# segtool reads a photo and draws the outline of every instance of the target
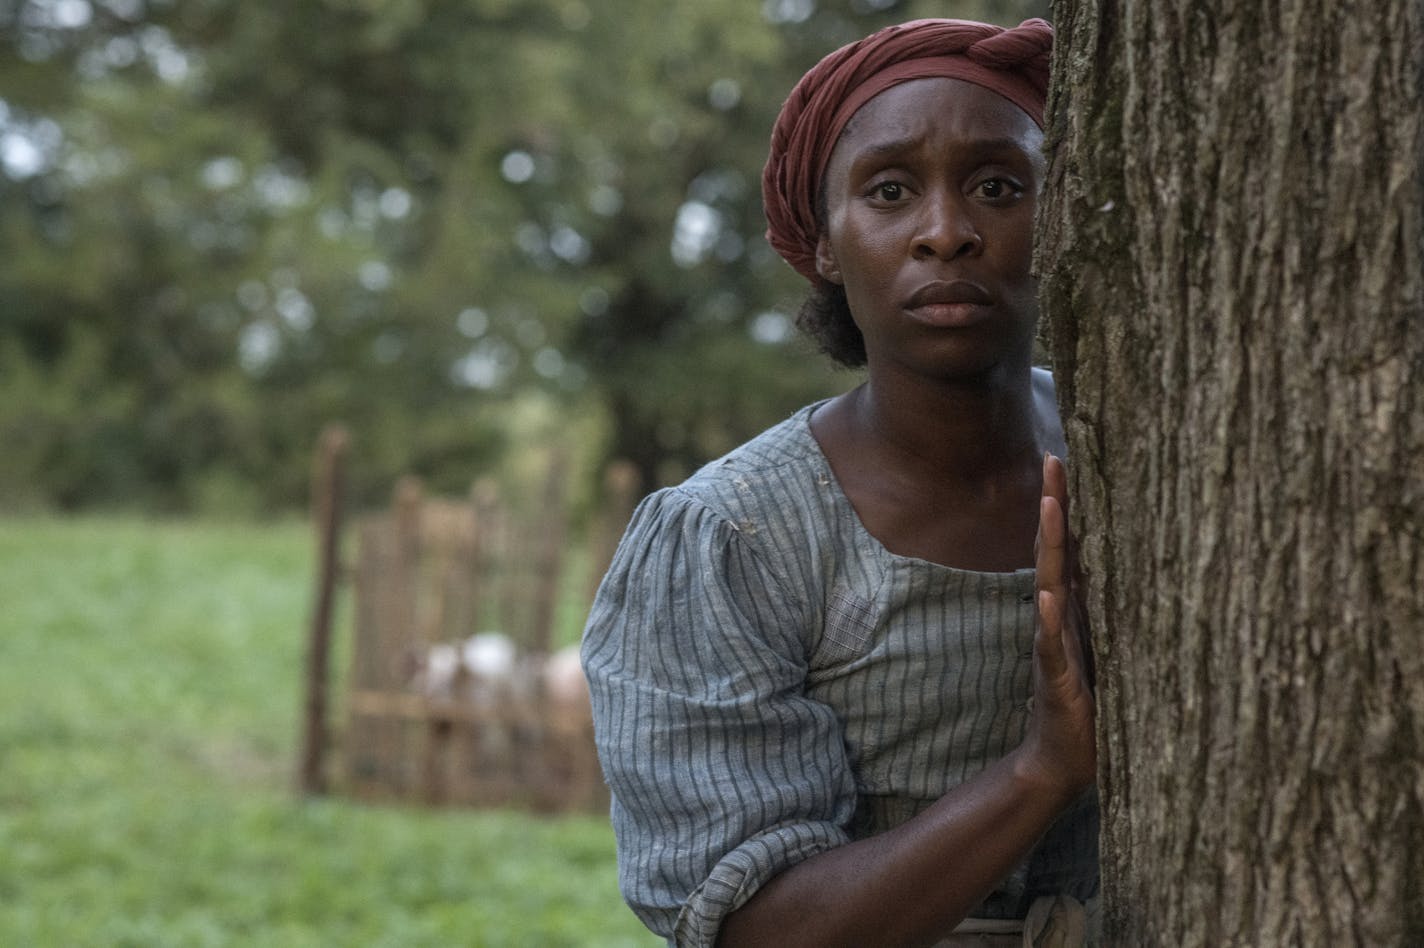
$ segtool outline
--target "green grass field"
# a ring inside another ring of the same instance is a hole
[[[91,518],[75,520],[0,520],[0,946],[644,946],[657,944],[622,904],[616,892],[612,834],[602,818],[539,818],[518,813],[367,806],[336,798],[303,802],[291,791],[313,544],[304,524],[262,526]]]

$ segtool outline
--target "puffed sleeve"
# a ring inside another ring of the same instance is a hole
[[[611,790],[621,890],[628,903],[649,928],[678,946],[713,946],[723,917],[746,902],[772,876],[807,857],[846,843],[856,795],[839,722],[830,707],[806,697],[808,612],[742,530],[675,488],[652,496],[639,507],[596,598],[582,644],[584,668],[590,683],[599,756]]]

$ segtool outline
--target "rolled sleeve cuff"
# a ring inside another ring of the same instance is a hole
[[[850,842],[848,834],[833,822],[794,823],[774,828],[748,839],[725,855],[713,868],[706,880],[691,893],[677,917],[672,943],[681,948],[714,948],[720,927],[726,916],[743,905],[774,876],[807,858]]]

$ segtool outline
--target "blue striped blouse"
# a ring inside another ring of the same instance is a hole
[[[622,895],[648,927],[677,945],[713,946],[720,921],[778,872],[816,853],[900,824],[1019,744],[1027,724],[1034,622],[1034,571],[980,574],[892,554],[863,528],[809,429],[810,406],[672,488],[653,494],[638,507],[596,598],[581,647],[592,696],[599,756],[611,791]],[[1034,896],[1065,891],[1084,901],[1097,891],[1097,807],[1090,795],[1058,821],[1031,855],[974,914],[991,918],[1022,918]]]

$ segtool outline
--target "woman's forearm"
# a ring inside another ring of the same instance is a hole
[[[1073,791],[1042,779],[1042,768],[1030,765],[1022,747],[950,792],[913,819],[890,831],[818,854],[776,876],[724,922],[718,944],[724,948],[759,945],[802,946],[926,945],[942,938],[1006,877],[1074,798]]]

